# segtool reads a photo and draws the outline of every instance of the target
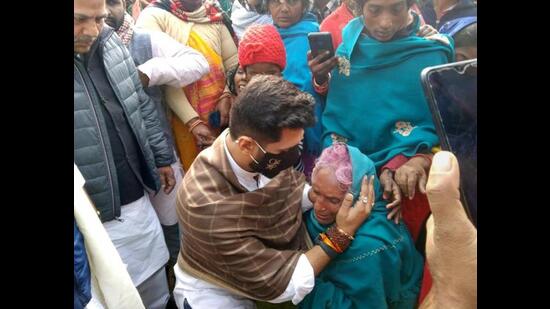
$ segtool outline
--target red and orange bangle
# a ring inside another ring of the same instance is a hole
[[[332,249],[339,254],[343,252],[343,251],[337,244],[333,243],[329,237],[324,233],[320,233],[319,235],[321,239],[322,242],[326,244]]]
[[[332,226],[327,229],[326,234],[327,236],[334,245],[342,252],[346,250],[349,246],[350,245],[352,240],[353,240],[353,236],[350,235],[337,227],[335,223]]]

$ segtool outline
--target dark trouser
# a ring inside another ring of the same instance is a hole
[[[185,298],[184,300],[184,307],[182,308],[187,309],[192,309],[192,308],[189,304]]]
[[[161,268],[146,280],[136,287],[144,304],[147,309],[163,309],[165,308],[169,298],[169,293],[166,281],[165,270]]]
[[[175,286],[175,277],[173,269],[174,265],[177,263],[177,257],[179,253],[180,241],[179,226],[176,222],[176,224],[168,226],[162,224],[162,228],[166,244],[168,248],[169,254],[169,260],[166,266],[166,275],[168,282],[168,286],[171,296],[173,290]]]
[[[177,223],[170,226],[162,225],[162,228],[166,244],[168,248],[170,257],[169,262],[171,266],[175,265],[179,251],[180,246],[180,242],[179,227]]]

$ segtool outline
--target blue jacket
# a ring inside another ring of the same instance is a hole
[[[91,276],[83,236],[79,230],[75,220],[74,222],[74,308],[84,308],[91,298]]]

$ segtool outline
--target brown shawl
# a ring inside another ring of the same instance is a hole
[[[289,282],[300,255],[306,248],[307,233],[302,220],[301,202],[305,181],[305,176],[291,168],[282,172],[274,178],[263,188],[250,192],[240,185],[232,170],[224,149],[224,141],[226,134],[222,133],[215,141],[213,145],[199,154],[184,177],[183,183],[178,192],[177,203],[177,211],[183,229],[182,234],[180,255],[178,259],[179,266],[189,274],[245,297],[264,301],[274,299],[284,292]]]

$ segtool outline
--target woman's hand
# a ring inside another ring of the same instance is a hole
[[[430,167],[430,162],[426,158],[420,157],[414,157],[397,169],[394,178],[404,196],[405,196],[412,200],[414,196],[417,187],[422,194],[426,193],[427,172]]]
[[[423,25],[422,25],[417,33],[418,36],[421,37],[428,37],[432,35],[438,34],[439,32],[434,28],[431,25],[425,24]]]
[[[434,41],[438,41],[446,45],[450,45],[449,39],[445,36],[440,34],[439,33],[436,29],[431,26],[427,24],[421,26],[417,34],[420,37],[422,37],[426,39]]]
[[[383,199],[389,201],[386,207],[390,212],[387,217],[390,221],[392,218],[397,225],[402,216],[401,213],[401,192],[398,185],[394,180],[393,176],[393,172],[389,169],[384,169],[380,176],[380,183],[383,189]]]
[[[195,138],[197,143],[197,147],[201,149],[205,148],[209,146],[214,142],[215,138],[215,137],[212,133],[207,125],[203,123],[199,123],[201,124],[196,125],[191,131]],[[192,119],[187,123],[188,127],[200,119],[197,117]]]
[[[374,176],[371,176],[369,180],[367,180],[368,176],[364,176],[362,183],[360,195],[353,208],[351,206],[353,199],[352,193],[347,193],[336,216],[336,225],[350,235],[354,235],[356,231],[369,216],[375,203],[374,186]]]
[[[220,113],[220,127],[224,127],[229,125],[230,112],[232,103],[232,98],[229,94],[229,96],[226,96],[219,100],[218,105],[218,110]]]
[[[324,84],[328,79],[328,75],[331,70],[338,64],[338,57],[331,57],[325,60],[323,59],[331,53],[328,51],[321,53],[314,58],[312,56],[310,51],[307,52],[308,65],[317,84],[320,85]]]

